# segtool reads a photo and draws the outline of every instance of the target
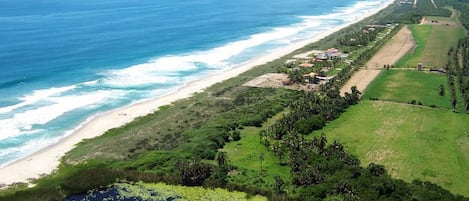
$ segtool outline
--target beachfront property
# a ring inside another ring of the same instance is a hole
[[[337,49],[335,48],[330,48],[323,52],[321,52],[315,55],[315,59],[318,60],[327,60],[337,58],[344,58],[348,57],[348,54],[343,53]]]

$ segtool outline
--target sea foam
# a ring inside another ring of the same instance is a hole
[[[95,104],[99,104],[115,95],[118,97],[124,95],[124,93],[117,91],[95,91],[97,92],[86,93],[78,95],[73,95],[57,97],[48,97],[47,100],[51,102],[51,104],[22,112],[15,113],[11,118],[0,120],[0,136],[0,140],[11,138],[33,131],[35,125],[43,125],[59,117],[67,112]]]
[[[76,88],[76,87],[77,86],[73,85],[72,86],[60,87],[58,88],[54,87],[47,89],[39,90],[35,90],[31,95],[27,95],[18,99],[23,101],[19,103],[14,105],[0,108],[0,114],[10,112],[16,109],[29,105],[31,105],[39,101],[52,96],[56,96],[68,91],[70,91]]]

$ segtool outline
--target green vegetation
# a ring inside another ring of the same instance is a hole
[[[244,184],[243,183],[252,181],[257,182],[249,185],[256,185],[260,182],[269,182],[268,186],[273,186],[275,181],[275,176],[279,176],[286,181],[290,180],[289,167],[281,164],[282,161],[277,157],[264,146],[261,145],[258,134],[260,130],[259,128],[251,127],[247,127],[241,131],[241,140],[237,142],[232,142],[227,144],[222,151],[227,152],[229,163],[237,167],[241,167],[245,170],[238,169],[242,172],[229,176],[238,183]],[[263,179],[254,180],[252,179],[257,177]],[[252,177],[250,179],[246,180],[246,177]],[[261,157],[264,157],[261,164]],[[262,173],[260,172],[262,167]],[[251,175],[245,175],[247,174],[253,174]]]
[[[462,108],[462,111],[469,112],[469,61],[469,37],[465,37],[459,41],[457,48],[451,48],[448,54],[450,58],[447,65],[446,69],[448,70],[447,75],[450,88],[452,103],[455,107]]]
[[[198,200],[202,201],[211,200],[245,200],[258,201],[267,200],[266,198],[258,195],[249,197],[246,193],[240,192],[230,192],[224,189],[217,188],[213,189],[207,189],[199,187],[172,186],[160,183],[156,184],[140,184],[145,188],[152,189],[158,192],[165,191],[169,193],[173,193],[181,198],[176,199],[177,201],[181,200],[182,201],[194,201]]]
[[[451,96],[449,91],[447,79],[446,75],[438,73],[432,73],[413,70],[383,70],[380,74],[367,89],[363,97],[365,99],[376,99],[404,103],[412,103],[417,105],[421,105],[442,108],[452,109],[451,100]],[[443,95],[440,95],[440,85],[443,85]]]
[[[424,67],[431,68],[444,68],[448,60],[448,52],[451,47],[457,45],[459,39],[464,36],[464,29],[458,26],[427,25],[410,25],[409,27],[412,32],[417,45],[416,49],[412,52],[406,55],[395,64],[399,67],[404,67],[415,68],[418,63],[422,63]]]
[[[426,20],[429,21],[435,21],[439,23],[450,22],[458,22],[458,19],[456,18],[447,17],[437,16],[430,16],[426,17]]]
[[[324,129],[315,132],[314,137],[324,132],[330,139],[340,139],[345,145],[347,149],[361,160],[365,166],[369,163],[383,164],[392,176],[409,181],[416,179],[433,182],[453,191],[467,196],[467,182],[469,178],[469,158],[467,154],[467,140],[469,136],[469,115],[457,114],[447,110],[441,110],[396,103],[376,101],[362,101],[361,103],[351,108],[338,119],[328,124]]]
[[[414,8],[412,4],[400,4],[395,6],[397,7],[392,13],[392,15],[386,15],[383,19],[382,17],[383,22],[395,22],[407,24],[418,24],[423,16],[439,16],[450,17],[452,11],[445,9],[443,5],[447,5],[449,3],[447,2],[435,1],[437,7],[436,9],[430,0],[418,0],[416,8]]]
[[[84,200],[92,199],[111,200],[132,200],[165,201],[169,200],[182,201],[205,201],[209,200],[224,201],[232,200],[243,201],[245,200],[258,201],[268,200],[264,197],[260,196],[249,196],[245,193],[235,191],[231,192],[227,190],[218,188],[212,189],[208,189],[200,187],[190,187],[170,185],[161,183],[151,184],[139,182],[135,184],[119,183],[115,184],[109,189],[91,192],[87,195],[73,197],[76,201],[77,199]]]
[[[349,34],[347,34],[338,41],[340,45],[345,46],[367,46],[370,42],[375,41],[380,32],[384,30],[386,28],[382,27],[376,27],[378,28],[369,29],[365,29],[353,32]]]

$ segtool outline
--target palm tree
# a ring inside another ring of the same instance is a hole
[[[260,172],[262,176],[263,169],[262,168],[262,164],[264,160],[264,154],[262,153],[261,152],[259,156],[260,166]]]
[[[222,151],[219,151],[216,157],[216,158],[218,165],[219,166],[221,167],[226,165],[227,157],[227,153]]]
[[[276,193],[282,193],[283,191],[282,189],[285,183],[280,176],[276,175],[274,179],[275,179],[275,189]]]
[[[313,140],[312,145],[317,151],[321,155],[326,147],[327,143],[327,138],[326,138],[324,133],[320,133],[322,134],[318,137],[315,137]]]

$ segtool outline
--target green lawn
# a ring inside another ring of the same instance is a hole
[[[347,149],[360,158],[364,167],[371,162],[383,164],[392,176],[411,182],[414,178],[433,182],[454,192],[468,196],[467,186],[469,186],[469,116],[465,114],[460,114],[445,110],[414,106],[407,104],[364,100],[359,104],[350,108],[338,119],[327,124],[325,128],[314,133],[313,136],[325,133],[330,141],[337,139],[345,144]]]
[[[411,70],[383,70],[380,74],[367,88],[364,94],[364,99],[375,98],[381,100],[405,103],[414,100],[418,103],[419,102],[426,106],[434,105],[440,108],[445,108],[452,109],[450,94],[447,79],[445,74],[433,73]],[[439,96],[439,87],[442,83],[444,87],[444,96]]]
[[[418,63],[422,63],[424,67],[431,68],[443,68],[446,64],[448,59],[447,56],[448,50],[453,46],[457,46],[458,40],[464,36],[464,28],[457,26],[431,25],[409,25],[409,27],[412,32],[417,45],[414,51],[406,55],[399,60],[396,65],[399,67],[416,67]]]

